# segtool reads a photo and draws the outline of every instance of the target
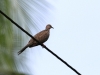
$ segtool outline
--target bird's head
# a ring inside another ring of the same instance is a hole
[[[47,24],[46,29],[50,29],[52,28],[55,29],[49,24]]]

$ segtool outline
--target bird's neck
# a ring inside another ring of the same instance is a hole
[[[46,31],[50,31],[50,29],[45,29]]]

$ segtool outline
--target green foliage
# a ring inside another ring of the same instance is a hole
[[[18,56],[15,55],[17,55],[17,51],[19,51],[21,47],[22,43],[25,39],[25,37],[28,35],[26,35],[20,30],[15,26],[7,19],[2,15],[0,13],[0,75],[26,75],[24,74],[18,71],[20,71],[19,65],[20,61],[20,60],[17,59]],[[34,1],[30,0],[0,0],[0,10],[4,12],[6,14],[25,29],[26,27],[28,31],[31,30],[27,27],[31,27],[34,30],[38,29],[41,26],[38,26],[38,24],[43,25],[43,21],[44,23],[45,21],[46,16],[48,18],[46,15],[47,12],[48,14],[49,3],[44,0],[35,0],[37,1],[33,0]],[[30,7],[30,4],[27,4],[27,1],[32,4],[33,4],[33,7]],[[21,57],[21,64],[23,62],[24,64],[24,62]],[[29,11],[33,13],[34,14],[29,14]],[[31,24],[33,26],[28,26]],[[27,69],[23,68],[25,72],[25,70]],[[33,19],[30,17],[33,16]],[[25,36],[24,39],[23,36],[24,36]],[[26,67],[25,65],[24,67]]]
[[[2,15],[0,13],[0,74],[5,75],[22,75],[22,73],[18,73],[18,72],[15,65],[15,60],[14,62],[15,58],[13,54],[13,51],[15,47],[16,44],[17,46],[17,43],[14,43],[14,39],[15,41],[14,37],[16,36],[17,37],[15,34],[17,33],[15,32],[14,31],[13,24]],[[13,6],[11,0],[0,0],[0,10],[7,14],[8,16],[12,16],[10,15],[14,16],[12,15],[11,10]]]

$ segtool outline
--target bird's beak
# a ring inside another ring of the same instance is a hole
[[[51,27],[51,28],[55,29],[52,27]]]

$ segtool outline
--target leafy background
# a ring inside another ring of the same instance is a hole
[[[27,75],[28,71],[28,65],[27,67],[25,60],[26,62],[27,57],[25,57],[25,52],[24,55],[18,56],[17,53],[25,44],[26,43],[28,43],[24,40],[29,39],[29,37],[19,29],[15,26],[8,20],[3,16],[0,13],[0,75],[25,75],[25,74]],[[6,14],[22,27],[29,32],[32,33],[31,29],[35,32],[39,31],[46,22],[45,19],[49,17],[46,16],[46,14],[50,14],[49,9],[47,8],[51,8],[51,6],[47,1],[43,0],[32,0],[34,1],[30,0],[0,0],[0,10],[4,12]],[[34,14],[30,14],[31,11]],[[32,16],[33,18],[30,17]]]

